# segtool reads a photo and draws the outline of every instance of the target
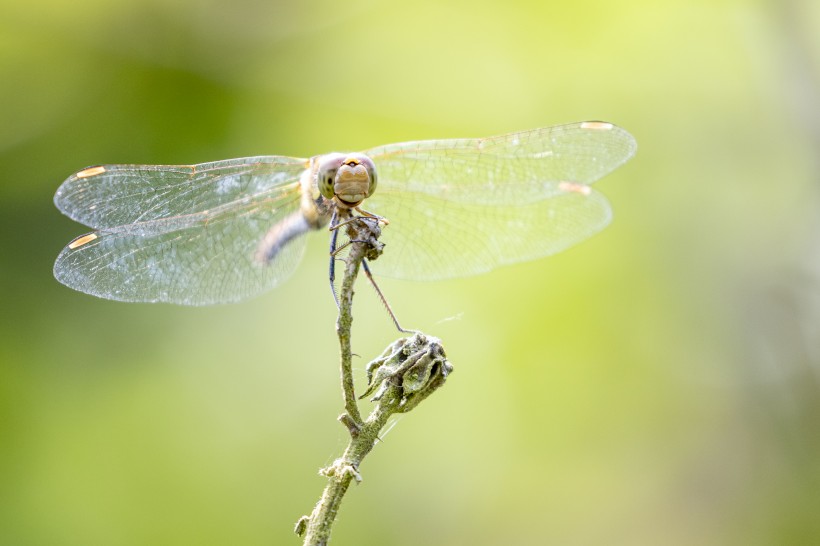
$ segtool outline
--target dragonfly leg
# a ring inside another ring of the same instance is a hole
[[[338,209],[334,209],[333,215],[330,223],[329,230],[334,232],[334,233],[331,243],[331,256],[334,256],[349,246],[354,243],[369,243],[366,240],[354,239],[349,240],[342,245],[337,247],[336,245],[337,235],[339,231],[339,228],[346,226],[356,221],[364,221],[364,219],[374,219],[378,221],[383,220],[380,218],[372,215],[362,216],[353,216],[349,211],[345,211],[347,218],[341,221],[339,221]]]
[[[330,226],[328,230],[334,231],[338,231],[338,229],[347,225],[360,219],[362,217],[354,216],[350,215],[347,219]]]
[[[335,257],[337,255],[342,251],[352,244],[358,242],[366,242],[364,241],[354,240],[350,240],[339,246],[331,250],[331,255]]]
[[[329,282],[332,294],[338,310],[339,307],[339,301],[335,286],[335,267],[336,255],[339,250],[342,250],[336,248],[338,235],[337,210],[334,209],[331,219],[329,228],[332,232],[330,243],[329,256],[330,254],[329,271]]]
[[[404,329],[400,324],[392,309],[374,279],[368,265],[367,260],[362,260],[362,265],[365,273],[368,279],[374,288],[380,300],[389,314],[394,324],[399,331],[403,333],[414,333],[417,331]]]
[[[358,206],[353,209],[360,213],[362,216],[375,219],[386,226],[390,223],[388,219],[365,210]]]
[[[335,249],[331,249],[331,254],[335,256],[348,247],[354,243],[361,243],[366,244],[370,242],[366,240],[355,239],[351,239],[353,240],[349,240],[340,246],[336,247]]]

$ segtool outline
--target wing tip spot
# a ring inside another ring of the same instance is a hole
[[[586,122],[582,122],[580,126],[583,129],[603,131],[608,131],[614,128],[613,124],[608,122],[592,121],[588,121]]]
[[[79,237],[69,243],[68,248],[72,250],[85,245],[93,241],[99,237],[96,233],[91,233]]]
[[[106,168],[103,166],[97,166],[93,167],[90,167],[82,170],[76,173],[76,178],[86,178],[98,175],[106,172]]]
[[[587,196],[591,194],[591,189],[588,185],[572,182],[564,181],[559,184],[559,190],[569,193],[576,193]]]

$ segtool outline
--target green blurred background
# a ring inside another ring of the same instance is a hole
[[[12,545],[298,544],[291,527],[317,500],[325,481],[316,472],[344,449],[333,304],[326,286],[326,237],[314,235],[298,273],[283,286],[249,303],[195,309],[107,302],[71,291],[52,280],[52,262],[66,242],[86,231],[53,208],[52,195],[64,177],[85,166],[102,163],[190,163],[261,154],[309,155],[416,139],[481,136],[588,119],[605,119],[629,129],[639,141],[638,156],[598,186],[612,201],[616,219],[605,232],[563,254],[472,278],[438,283],[381,282],[403,322],[442,337],[456,372],[444,388],[398,423],[362,466],[364,482],[347,494],[333,538],[333,544],[779,545],[820,543],[820,56],[820,4],[807,0],[732,1],[414,2],[85,0],[5,1],[0,22],[0,223],[2,231],[0,341],[0,543]],[[358,370],[397,336],[372,292],[362,285],[357,303],[353,350],[362,356]]]

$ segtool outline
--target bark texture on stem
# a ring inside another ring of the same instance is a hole
[[[372,394],[375,405],[367,419],[362,420],[354,390],[351,343],[353,286],[363,259],[374,260],[380,255],[383,245],[377,240],[380,233],[378,221],[365,218],[347,224],[347,234],[351,241],[339,298],[339,314],[337,325],[341,356],[341,380],[345,411],[338,419],[350,430],[351,439],[343,455],[319,473],[328,478],[328,482],[319,501],[309,516],[304,516],[297,522],[295,532],[304,538],[303,544],[313,546],[326,545],[342,500],[352,481],[361,482],[359,466],[366,455],[372,450],[379,438],[379,434],[392,414],[408,412],[442,385],[453,368],[447,360],[439,339],[417,332],[409,337],[399,339],[388,346],[382,354],[367,366],[368,388],[364,396]]]

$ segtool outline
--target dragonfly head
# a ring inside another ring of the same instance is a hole
[[[363,154],[353,153],[355,154],[330,154],[320,159],[317,171],[317,181],[320,192],[326,199],[334,199],[339,206],[346,208],[353,208],[372,195],[377,185],[377,177],[375,165],[371,159]]]

